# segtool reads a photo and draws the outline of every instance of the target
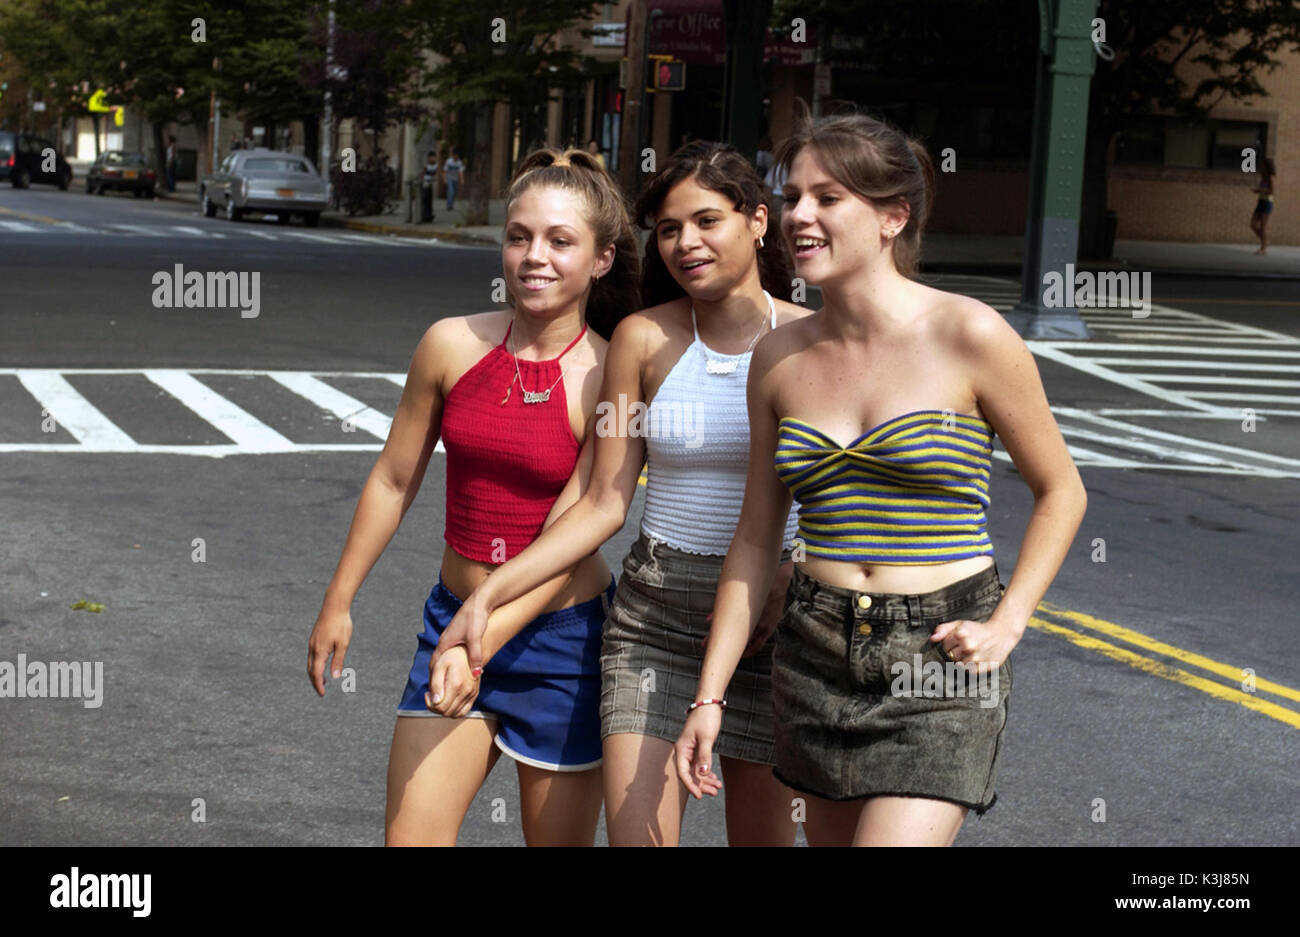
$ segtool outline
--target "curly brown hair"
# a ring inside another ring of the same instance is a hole
[[[639,226],[650,230],[667,194],[681,182],[692,179],[703,188],[717,192],[727,198],[736,210],[752,221],[757,206],[764,203],[764,185],[752,164],[733,145],[698,139],[684,145],[674,152],[665,166],[651,178],[636,202],[633,217]],[[770,226],[762,248],[756,248],[760,281],[764,289],[775,298],[789,301],[792,293],[791,258],[782,238]],[[641,295],[643,307],[655,306],[688,294],[666,267],[654,238],[647,241],[643,265],[644,273]]]

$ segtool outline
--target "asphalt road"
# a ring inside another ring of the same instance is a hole
[[[0,660],[103,662],[102,706],[87,709],[79,699],[0,699],[0,844],[376,844],[382,841],[385,767],[393,720],[443,546],[443,457],[434,457],[418,499],[353,605],[355,691],[317,698],[305,678],[306,640],[416,342],[431,320],[488,309],[498,253],[329,230],[201,218],[193,204],[0,187],[0,504],[8,534],[0,545]],[[957,844],[1299,844],[1300,648],[1294,640],[1300,566],[1300,395],[1292,388],[1300,346],[1294,283],[1156,279],[1156,301],[1193,318],[1156,314],[1149,325],[1202,332],[1123,331],[1123,319],[1095,317],[1094,341],[1128,348],[1035,343],[1045,384],[1089,490],[1089,514],[1042,611],[1016,651],[1016,680],[994,810],[966,823]],[[155,308],[152,277],[175,268],[259,273],[260,313],[247,319],[236,309]],[[514,772],[503,758],[470,810],[462,844],[521,844]],[[1004,583],[1010,577],[1033,500],[1013,466],[995,461],[990,526]],[[725,843],[722,802],[691,804],[683,843]],[[75,428],[43,426],[46,400],[87,402],[101,418]],[[1015,284],[956,277],[944,283],[997,303]],[[634,520],[603,549],[614,570],[636,533]],[[1224,371],[1193,364],[1208,355],[1245,367]],[[492,821],[494,799],[505,799],[506,823]],[[101,612],[70,608],[81,599],[104,604]],[[1256,409],[1252,432],[1235,411]],[[1203,393],[1283,398],[1256,402]],[[1171,379],[1210,374],[1221,384]]]

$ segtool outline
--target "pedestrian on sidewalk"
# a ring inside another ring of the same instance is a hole
[[[176,190],[176,181],[175,177],[176,167],[176,137],[173,135],[169,135],[169,141],[165,155],[165,179],[168,192],[174,193]]]
[[[650,182],[637,203],[634,219],[654,231],[645,253],[642,310],[624,320],[611,340],[590,485],[583,497],[523,552],[496,570],[469,598],[444,636],[450,641],[468,640],[472,665],[493,611],[556,575],[622,530],[637,492],[641,466],[648,462],[645,506],[639,538],[623,561],[623,572],[606,621],[601,657],[601,710],[607,831],[610,845],[678,845],[688,793],[674,775],[673,747],[693,701],[718,577],[741,511],[749,443],[746,379],[754,346],[772,330],[809,313],[790,301],[789,255],[767,227],[762,181],[744,156],[731,145],[698,140],[676,151]],[[792,571],[790,553],[797,517],[787,510],[782,565],[762,592],[762,620],[726,693],[732,720],[718,742],[723,774],[731,788],[726,801],[727,839],[731,845],[791,846],[795,836],[791,791],[772,776],[773,738],[770,677],[773,637]]]
[[[503,271],[511,308],[440,320],[428,329],[415,351],[388,439],[361,496],[345,546],[309,641],[309,678],[322,696],[326,662],[339,680],[353,629],[349,609],[357,591],[396,531],[423,479],[429,453],[441,437],[446,449],[446,542],[437,583],[425,603],[415,658],[400,702],[390,751],[385,836],[387,845],[454,844],[467,811],[503,751],[516,762],[524,836],[529,845],[593,845],[601,808],[599,648],[614,579],[600,554],[585,557],[493,618],[487,639],[490,661],[472,673],[463,647],[445,649],[436,675],[429,659],[457,609],[493,569],[534,541],[546,524],[581,496],[591,464],[596,403],[611,333],[634,306],[639,273],[637,241],[618,185],[581,150],[542,150],[523,160],[507,192]],[[517,635],[493,645],[500,629]]]
[[[446,200],[446,210],[450,212],[453,208],[456,195],[464,169],[458,150],[453,148],[450,155],[444,164],[443,169],[447,195]]]
[[[428,151],[422,178],[421,193],[421,223],[428,223],[435,220],[435,214],[432,206],[438,170],[437,156],[436,151]]]
[[[1260,247],[1255,253],[1259,255],[1266,255],[1268,243],[1267,229],[1273,208],[1275,167],[1272,158],[1265,157],[1261,169],[1262,183],[1252,191],[1258,194],[1257,202],[1250,221],[1250,228],[1260,241]]]
[[[588,153],[592,155],[602,169],[606,169],[606,163],[604,155],[601,151],[599,141],[595,138],[590,138],[586,147]]]
[[[750,465],[741,516],[720,576],[708,645],[694,704],[676,747],[678,776],[696,798],[722,789],[710,763],[727,714],[727,687],[759,620],[779,558],[792,497],[799,502],[798,543],[802,544],[772,660],[775,775],[805,798],[805,835],[811,845],[951,845],[970,808],[981,814],[992,806],[1011,681],[1010,655],[1067,554],[1085,511],[1086,493],[1046,399],[1032,353],[997,311],[976,300],[936,290],[915,280],[921,236],[934,191],[934,169],[922,144],[880,121],[855,113],[804,121],[775,156],[789,170],[781,232],[794,250],[796,275],[822,288],[823,308],[774,331],[756,347],[748,378]],[[1002,588],[987,527],[988,494],[996,432],[1036,502],[1010,586]]]

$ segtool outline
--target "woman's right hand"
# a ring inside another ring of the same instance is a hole
[[[458,646],[465,646],[471,671],[481,671],[483,666],[482,639],[487,629],[492,609],[482,596],[481,590],[476,590],[465,600],[441,635],[430,661],[431,674],[440,657],[446,652]]]
[[[353,628],[349,610],[331,610],[323,607],[317,619],[309,639],[308,676],[318,695],[323,697],[325,692],[324,671],[327,659],[333,656],[331,675],[336,680],[341,678],[345,655],[350,642]]]
[[[701,799],[704,793],[714,797],[723,785],[712,769],[712,748],[720,731],[723,711],[720,705],[710,704],[693,710],[688,716],[680,736],[675,745],[677,769],[681,782],[696,799]]]

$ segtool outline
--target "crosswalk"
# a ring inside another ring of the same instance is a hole
[[[487,248],[439,239],[355,232],[332,229],[308,231],[292,227],[243,223],[213,222],[193,224],[157,224],[111,223],[89,224],[67,221],[46,222],[0,218],[0,236],[6,233],[35,236],[58,234],[104,238],[166,238],[175,241],[195,240],[266,241],[288,243],[308,243],[341,246],[401,247],[405,248],[430,247],[482,250]]]
[[[1162,470],[1292,477],[1300,465],[1297,460],[1154,427],[1132,420],[1217,420],[1246,424],[1258,417],[1300,417],[1300,338],[1154,303],[1147,314],[1139,318],[1126,309],[1080,309],[1080,314],[1093,337],[1088,340],[1031,340],[1026,343],[1035,355],[1131,390],[1137,402],[1151,397],[1150,405],[1089,409],[1056,406],[1052,408],[1077,464],[1111,468],[1158,468]],[[1005,314],[1020,300],[1020,285],[1013,280],[992,277],[944,275],[931,283],[937,288],[973,296]],[[994,454],[1009,462],[1001,449]]]
[[[72,369],[0,368],[0,406],[11,415],[10,427],[28,417],[25,441],[0,441],[0,452],[165,453],[219,458],[230,455],[346,451],[379,451],[390,429],[392,417],[337,385],[371,382],[401,388],[406,381],[403,373],[369,372],[313,372],[216,369]],[[105,414],[102,403],[118,398],[113,382],[135,389],[135,406],[146,411],[137,418],[142,425],[152,424],[150,409],[160,416],[179,404],[227,441],[206,444],[140,442]],[[284,417],[270,401],[280,399],[270,391],[272,383],[306,402],[316,420],[338,421],[337,440],[294,438],[272,427]],[[214,389],[213,381],[226,376],[266,382],[260,392],[248,396],[268,401],[264,409],[243,407]],[[140,376],[165,394],[144,394],[138,389]],[[375,389],[371,395],[385,397],[390,408],[397,392]],[[85,376],[108,378],[86,386]]]
[[[68,369],[0,368],[0,411],[10,414],[6,426],[25,426],[24,439],[0,441],[0,452],[175,454],[212,457],[316,452],[379,451],[386,439],[405,375],[397,372],[322,372],[213,369]],[[1300,460],[1133,424],[1096,412],[1065,406],[1052,406],[1076,463],[1082,466],[1171,470],[1300,479]],[[217,441],[203,443],[142,441],[106,416],[104,403],[120,399],[124,392],[135,394],[136,424],[154,426],[167,421],[177,405],[193,415]],[[285,422],[283,398],[278,389],[305,403],[312,416],[295,425],[313,430],[296,433],[274,428]],[[215,384],[236,377],[251,383],[241,405],[220,393]],[[321,439],[320,422],[337,423],[337,435]],[[1010,457],[998,444],[994,456],[1009,463]],[[153,393],[140,392],[151,385]]]
[[[1075,368],[1181,409],[1124,408],[1098,411],[1110,415],[1160,415],[1241,420],[1243,408],[1248,407],[1257,415],[1300,417],[1300,338],[1248,325],[1223,321],[1209,316],[1152,303],[1149,316],[1135,318],[1131,311],[1119,309],[1083,309],[1080,314],[1094,337],[1090,340],[1035,340],[1028,343],[1035,354]],[[987,277],[941,277],[941,288],[974,296],[1005,313],[1019,300],[1019,286],[1014,281]]]
[[[381,450],[405,377],[404,373],[205,369],[82,369],[0,368],[0,412],[8,439],[0,438],[0,452],[167,453],[221,458],[229,455]],[[1155,305],[1137,332],[1119,328],[1134,322],[1107,309],[1082,312],[1095,337],[1092,341],[1060,340],[1027,342],[1035,355],[1126,387],[1138,403],[1148,396],[1152,405],[1089,409],[1056,404],[1051,407],[1075,461],[1080,466],[1300,479],[1300,459],[1273,454],[1250,444],[1262,437],[1249,433],[1196,436],[1197,420],[1242,421],[1245,413],[1264,418],[1300,416],[1300,340],[1282,334]],[[107,415],[107,402],[131,396],[142,411],[170,404],[172,416],[138,417],[136,422],[148,426],[164,425],[180,408],[200,425],[207,441],[144,439]],[[1020,298],[1014,281],[991,278],[945,276],[933,284],[940,288],[972,295],[1005,312]],[[251,383],[238,404],[217,387],[234,376]],[[295,422],[286,417],[285,394],[306,406]],[[995,458],[1012,461],[998,441]],[[303,432],[276,429],[288,422]],[[321,436],[321,424],[339,429]],[[354,239],[347,232],[321,236]]]

